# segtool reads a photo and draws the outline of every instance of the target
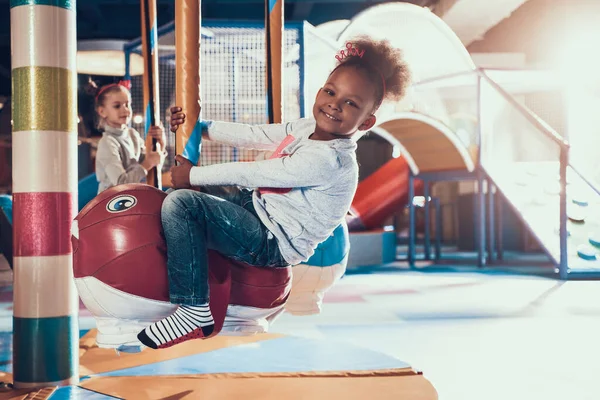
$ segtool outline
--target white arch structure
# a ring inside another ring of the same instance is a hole
[[[408,3],[387,3],[372,7],[356,15],[341,33],[338,40],[340,46],[353,37],[364,34],[377,38],[389,40],[392,45],[402,50],[405,58],[412,71],[413,77],[413,84],[441,76],[474,70],[475,66],[468,52],[456,34],[438,17],[427,9]]]
[[[451,129],[441,122],[425,115],[413,112],[400,112],[378,123],[371,131],[385,138],[394,146],[398,146],[409,166],[413,175],[417,175],[421,172],[428,172],[444,170],[466,170],[470,172],[474,171],[475,165],[470,153]]]

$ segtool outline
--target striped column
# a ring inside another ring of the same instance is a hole
[[[199,163],[201,140],[201,126],[199,122],[201,115],[200,99],[201,95],[200,87],[201,23],[201,0],[175,0],[175,32],[176,54],[176,105],[181,106],[187,116],[186,120],[176,134],[175,148],[176,154],[181,154],[194,163]]]
[[[143,90],[143,94],[145,107],[145,127],[144,136],[146,139],[146,148],[156,150],[156,140],[147,136],[150,126],[156,126],[161,122],[160,112],[159,87],[158,52],[157,48],[156,7],[156,0],[141,0],[142,53],[144,61]],[[148,184],[158,188],[162,189],[161,174],[155,166],[148,174],[147,179]]]
[[[283,118],[283,88],[282,84],[283,68],[283,58],[282,58],[284,38],[284,0],[265,0],[265,18],[266,44],[267,104],[267,108],[269,123],[281,123]]]
[[[75,0],[10,0],[12,64],[13,167],[14,299],[13,322],[13,372],[15,387],[35,387],[78,383],[78,298],[73,278],[70,226],[77,210],[77,176],[76,17]]]

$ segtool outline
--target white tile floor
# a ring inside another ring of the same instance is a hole
[[[600,399],[600,384],[596,383],[600,370],[600,282],[575,281],[563,282],[545,278],[467,273],[457,274],[403,272],[372,275],[353,275],[345,277],[331,292],[322,314],[308,317],[282,316],[272,327],[273,331],[290,334],[341,340],[389,354],[408,362],[422,371],[437,389],[441,400]]]
[[[299,317],[283,314],[272,327],[272,331],[293,335],[344,341],[394,356],[421,370],[437,389],[441,400],[596,400],[600,399],[600,309],[600,281],[575,281],[563,282],[552,279],[528,276],[461,272],[445,273],[399,271],[346,276],[327,294],[323,312],[316,316]],[[0,331],[10,331],[12,327],[12,303],[0,303]],[[83,312],[80,318],[80,329],[94,328],[94,321]],[[4,285],[10,284],[7,270]]]

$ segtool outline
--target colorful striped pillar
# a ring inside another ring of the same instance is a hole
[[[182,154],[195,164],[199,163],[201,140],[201,126],[198,122],[201,116],[200,98],[201,96],[200,87],[201,23],[201,0],[175,0],[175,32],[176,54],[176,105],[180,106],[187,115],[186,122],[177,130],[175,148],[176,154]]]
[[[283,88],[282,84],[283,68],[283,60],[282,56],[283,52],[284,34],[284,0],[265,0],[265,6],[266,56],[266,60],[267,110],[269,123],[281,123],[283,118]]]
[[[144,133],[146,140],[146,148],[156,150],[156,140],[148,136],[149,127],[158,125],[161,121],[160,110],[158,56],[157,43],[156,0],[141,0],[141,25],[142,53],[144,61],[143,92],[145,111],[145,129]],[[147,183],[157,188],[162,189],[161,174],[156,167],[148,172]]]
[[[72,266],[71,223],[77,212],[77,133],[76,10],[75,0],[10,0],[12,64],[13,172],[14,295],[13,326],[13,374],[15,387],[36,387],[78,383],[78,296],[74,284]]]

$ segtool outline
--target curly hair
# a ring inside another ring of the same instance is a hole
[[[393,47],[388,40],[376,40],[367,36],[359,36],[346,42],[352,45],[358,54],[351,55],[341,59],[340,63],[332,72],[342,67],[353,67],[364,71],[373,84],[376,89],[376,95],[375,110],[379,107],[384,100],[391,100],[396,101],[401,99],[405,95],[406,89],[410,85],[411,75],[407,64],[403,58],[402,50]]]

